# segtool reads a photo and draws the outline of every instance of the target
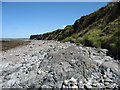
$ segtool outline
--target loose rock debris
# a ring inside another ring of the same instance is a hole
[[[81,46],[83,45],[77,46],[72,43],[67,42],[65,43],[61,43],[57,41],[51,41],[33,40],[27,45],[11,49],[5,52],[0,53],[2,56],[2,60],[0,60],[0,68],[1,66],[0,73],[0,89],[5,88],[32,88],[30,89],[37,88],[72,88],[76,89],[81,88],[118,88],[120,82],[119,77],[119,66],[118,61],[120,60],[115,60],[109,56],[106,55],[107,50],[105,49],[101,49],[89,47]]]

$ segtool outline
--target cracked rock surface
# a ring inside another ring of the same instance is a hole
[[[53,41],[31,40],[30,44],[26,45],[27,46],[22,46],[11,49],[5,52],[0,53],[2,59],[0,61],[0,89],[3,88],[54,88],[118,88],[119,86],[119,69],[119,60],[115,60],[109,56],[106,55],[107,51],[106,49],[101,49],[89,47],[82,46],[76,46],[75,44],[67,42],[65,43],[61,43],[57,41]]]

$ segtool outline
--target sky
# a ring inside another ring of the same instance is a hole
[[[109,2],[113,1],[114,2],[118,2],[120,0],[1,0],[4,2],[97,2],[95,1],[100,2]]]
[[[93,12],[106,5],[108,3],[106,2],[2,2],[2,37],[0,37],[1,38],[29,38],[31,34],[32,35],[37,34],[42,34],[44,33],[53,31],[57,29],[61,29],[65,27],[66,25],[70,25],[74,24],[74,22],[82,16],[89,14]]]

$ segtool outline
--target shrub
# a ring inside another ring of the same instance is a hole
[[[75,42],[75,38],[71,37],[68,37],[63,40],[61,41],[66,42]]]
[[[89,34],[84,37],[83,41],[85,45],[90,46],[101,47],[101,41],[100,37],[101,33],[101,30],[94,30],[94,31],[89,33]]]
[[[80,37],[76,39],[75,42],[78,43],[82,43],[83,38]]]

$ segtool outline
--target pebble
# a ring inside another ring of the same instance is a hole
[[[107,78],[103,81],[107,82],[111,82],[109,83],[113,82],[111,79]]]
[[[78,89],[78,86],[77,85],[73,85],[72,88],[74,89]]]
[[[93,88],[91,85],[87,84],[86,85],[85,83],[84,88],[87,89]]]
[[[60,65],[63,65],[63,62],[60,62]]]
[[[84,83],[87,83],[87,81],[88,80],[84,79]]]
[[[93,83],[92,85],[93,87],[97,87],[97,83]]]
[[[67,86],[69,81],[68,80],[64,80],[63,84],[66,86]]]
[[[107,75],[103,75],[104,80],[106,77],[107,79]]]
[[[42,71],[41,69],[37,71],[37,75],[38,74],[44,73],[44,71]]]
[[[75,83],[77,83],[77,81],[74,77],[70,77],[72,78],[68,81]]]
[[[63,84],[65,88],[72,88],[77,89],[79,84],[80,88],[90,88],[97,87],[95,88],[102,87],[107,87],[110,83],[111,87],[118,87],[116,83],[117,83],[118,75],[114,72],[116,71],[111,72],[109,68],[102,65],[102,64],[106,63],[103,61],[107,58],[108,58],[110,59],[106,62],[113,60],[115,60],[105,56],[106,51],[104,49],[103,52],[105,53],[101,53],[103,49],[98,49],[90,47],[81,46],[80,48],[70,43],[60,43],[56,41],[45,41],[39,40],[41,41],[34,40],[36,41],[31,41],[30,45],[24,46],[21,48],[16,48],[13,52],[13,50],[3,53],[3,58],[5,58],[3,64],[1,61],[0,66],[2,68],[0,71],[0,77],[3,81],[5,83],[0,83],[0,90],[2,86],[3,87],[18,87],[25,88],[33,86],[36,87],[49,88],[53,88],[62,87],[62,83]],[[24,54],[25,52],[24,60],[26,61],[22,61],[23,57],[20,53]],[[17,65],[13,64],[13,62],[19,63]],[[17,72],[18,73],[20,74],[18,76]],[[102,59],[102,63],[100,62]],[[22,65],[19,64],[23,63],[22,64]],[[99,65],[96,64],[99,63]]]
[[[103,83],[106,85],[104,86],[111,84],[108,82]]]

